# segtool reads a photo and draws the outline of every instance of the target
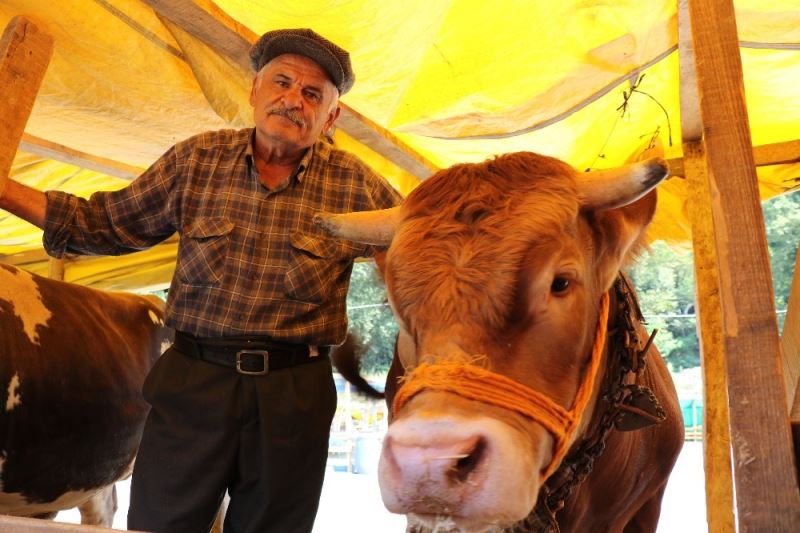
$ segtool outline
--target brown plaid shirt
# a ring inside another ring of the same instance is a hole
[[[324,345],[339,344],[344,338],[347,326],[345,303],[354,258],[372,255],[371,247],[332,239],[311,222],[315,211],[345,212],[387,208],[400,203],[400,194],[361,161],[320,139],[306,154],[285,189],[270,192],[259,181],[252,154],[253,129],[206,132],[176,144],[129,186],[119,191],[94,193],[88,201],[59,191],[48,191],[44,246],[54,256],[70,253],[117,255],[150,247],[179,232],[180,240],[176,268],[167,298],[167,326],[199,336],[268,335],[280,341]]]

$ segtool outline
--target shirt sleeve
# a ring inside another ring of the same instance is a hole
[[[400,205],[403,199],[402,195],[386,180],[373,171],[365,165],[369,185],[367,189],[369,193],[371,203],[373,204],[373,209],[386,209]]]
[[[119,255],[146,249],[166,239],[175,232],[176,211],[171,193],[177,174],[178,149],[176,145],[169,150],[147,170],[127,187],[114,192],[95,192],[88,200],[62,191],[46,191],[47,203],[43,240],[43,246],[51,256],[60,257],[67,253],[94,255]]]

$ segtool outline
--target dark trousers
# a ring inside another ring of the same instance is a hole
[[[172,348],[160,357],[144,384],[144,395],[151,406],[133,473],[128,528],[159,533],[200,533],[210,529],[225,491],[229,491],[230,501],[224,525],[225,533],[307,533],[312,530],[321,492],[326,464],[330,425],[336,408],[336,393],[329,359],[271,372],[263,376],[242,376],[232,369],[193,359]]]

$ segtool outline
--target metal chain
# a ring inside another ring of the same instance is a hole
[[[542,486],[537,504],[529,516],[510,530],[514,533],[523,532],[559,533],[560,529],[555,514],[564,507],[565,503],[579,485],[586,479],[593,469],[595,461],[604,451],[606,440],[620,414],[622,406],[631,390],[625,383],[625,379],[630,373],[639,374],[645,367],[645,356],[657,331],[653,332],[643,348],[639,349],[639,339],[634,321],[643,322],[641,311],[627,279],[621,273],[614,285],[616,293],[618,309],[617,315],[624,319],[624,328],[615,328],[613,332],[615,351],[608,355],[612,365],[612,378],[606,391],[600,399],[606,404],[594,434],[582,440],[575,451],[568,455],[557,470]]]
[[[576,488],[590,475],[596,459],[604,452],[606,440],[622,411],[621,407],[633,389],[624,382],[629,374],[639,375],[645,368],[646,356],[657,330],[653,331],[643,348],[639,349],[639,340],[635,323],[644,323],[644,319],[630,284],[621,272],[614,285],[617,301],[617,316],[625,320],[621,327],[616,327],[607,333],[613,347],[608,356],[611,366],[609,384],[600,401],[606,404],[594,433],[583,439],[575,450],[567,456],[553,475],[542,485],[536,506],[526,518],[503,531],[507,533],[561,533],[556,516]],[[418,525],[408,527],[407,533],[429,533],[430,529]]]

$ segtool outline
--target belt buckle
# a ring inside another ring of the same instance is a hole
[[[266,350],[256,350],[245,349],[236,352],[236,369],[238,373],[245,375],[259,376],[267,374],[269,371],[269,352]],[[263,367],[261,371],[250,371],[242,368],[242,362],[241,357],[244,355],[262,355]]]

